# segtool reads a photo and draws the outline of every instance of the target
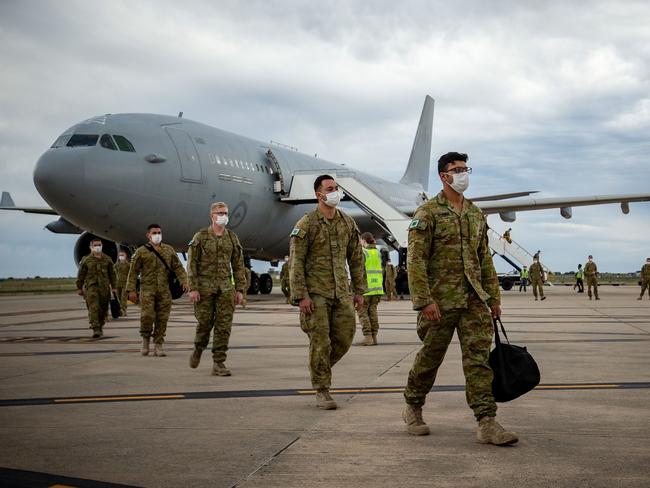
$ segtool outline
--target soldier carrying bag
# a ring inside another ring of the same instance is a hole
[[[517,398],[535,388],[540,383],[540,371],[535,361],[525,347],[510,344],[500,316],[493,320],[495,339],[495,348],[490,352],[489,363],[494,375],[492,387],[494,397],[496,402],[507,402]],[[499,334],[497,323],[499,324],[507,343],[502,343]]]
[[[120,317],[121,313],[121,309],[119,301],[115,293],[112,293],[112,297],[110,300],[110,309],[111,315],[113,319],[117,319]]]
[[[144,246],[149,250],[153,252],[164,265],[168,272],[168,280],[169,288],[171,295],[172,299],[177,299],[181,297],[184,293],[182,285],[178,279],[175,273],[165,261],[159,253],[151,246],[148,244]]]

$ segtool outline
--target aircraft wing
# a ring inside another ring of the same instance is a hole
[[[52,209],[48,207],[17,207],[14,202],[9,192],[2,191],[2,196],[0,202],[0,210],[15,210],[22,211],[28,213],[41,214],[54,215],[58,215],[58,213]]]

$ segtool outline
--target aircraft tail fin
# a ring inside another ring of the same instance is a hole
[[[434,106],[434,99],[427,94],[424,104],[421,116],[413,144],[407,168],[403,176],[400,181],[401,184],[412,185],[414,184],[419,185],[426,191],[428,188],[430,169],[431,146]]]
[[[15,207],[15,204],[9,192],[3,191],[2,194],[0,203],[0,207]]]

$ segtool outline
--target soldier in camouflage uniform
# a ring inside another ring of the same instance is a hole
[[[117,279],[117,295],[120,305],[121,316],[126,316],[128,296],[127,295],[127,287],[126,287],[130,266],[127,255],[125,251],[120,250],[118,254],[118,261],[114,264],[114,269]]]
[[[466,166],[467,155],[459,153],[446,153],[438,162],[439,177],[443,183],[443,190],[418,208],[409,227],[408,246],[408,276],[413,308],[418,311],[417,332],[423,343],[410,371],[404,394],[406,405],[402,415],[409,433],[415,435],[428,435],[430,431],[422,418],[422,410],[427,394],[431,389],[454,332],[458,333],[462,354],[463,369],[466,381],[466,398],[479,424],[477,442],[500,445],[516,443],[518,439],[517,435],[507,431],[495,421],[497,407],[492,392],[493,374],[488,362],[493,333],[492,318],[501,315],[498,281],[488,245],[487,222],[481,210],[462,195],[469,183],[468,175],[472,170]]]
[[[289,256],[285,256],[285,262],[282,266],[280,276],[281,288],[282,292],[285,296],[287,303],[290,303],[290,297],[289,274]]]
[[[645,290],[648,289],[648,295],[650,298],[650,256],[646,260],[646,261],[641,270],[640,276],[641,280],[641,293],[637,300],[642,300]]]
[[[309,367],[312,385],[316,391],[317,407],[324,409],[336,409],[337,405],[329,393],[331,382],[331,369],[350,348],[355,332],[355,321],[354,308],[363,305],[363,295],[367,290],[367,284],[362,249],[359,238],[359,231],[353,219],[337,208],[341,195],[334,179],[328,175],[322,175],[315,179],[314,188],[319,207],[300,219],[291,233],[290,248],[290,279],[291,303],[300,307],[300,321],[302,330],[308,335],[310,343],[309,356]],[[351,292],[346,263],[349,267],[353,291]]]
[[[106,321],[111,294],[111,291],[115,292],[116,278],[111,258],[102,252],[102,241],[94,238],[90,243],[91,253],[80,261],[76,283],[77,293],[85,298],[87,307],[90,327],[93,331],[93,338],[100,338],[103,334],[103,327]]]
[[[384,282],[387,300],[391,301],[397,298],[396,291],[396,273],[394,265],[392,265],[389,258],[386,263],[385,270],[385,280]]]
[[[600,300],[598,293],[597,270],[596,264],[593,260],[593,256],[589,254],[588,258],[588,262],[585,264],[584,269],[585,280],[587,284],[589,300],[592,300],[592,286],[594,294],[596,300]]]
[[[541,297],[541,300],[545,300],[543,288],[545,280],[545,273],[543,268],[538,258],[533,258],[533,264],[529,268],[529,276],[532,288],[535,302],[538,300],[538,292]]]
[[[236,234],[227,228],[228,218],[228,207],[223,201],[212,204],[210,211],[212,225],[197,232],[190,243],[189,250],[188,266],[190,285],[190,299],[194,302],[195,316],[198,322],[196,332],[194,350],[190,358],[190,368],[198,367],[202,353],[209,343],[211,330],[214,328],[212,348],[213,362],[212,374],[219,376],[230,376],[231,372],[225,366],[235,304],[241,304],[246,290],[246,276],[242,246]]]
[[[129,299],[135,303],[139,299],[135,284],[140,276],[140,291],[141,321],[140,332],[142,339],[141,355],[148,356],[150,348],[150,340],[153,335],[154,342],[154,355],[161,357],[166,356],[163,346],[168,321],[172,305],[172,299],[169,287],[169,273],[166,267],[152,250],[155,249],[165,261],[182,284],[185,292],[188,288],[186,273],[173,247],[162,242],[162,232],[159,224],[150,224],[146,235],[149,242],[145,245],[138,248],[132,258],[131,264],[127,281],[127,288]]]

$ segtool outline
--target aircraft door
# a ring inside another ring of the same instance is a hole
[[[181,171],[181,181],[200,183],[202,180],[202,170],[199,155],[190,136],[187,132],[180,129],[169,127],[164,128],[172,141],[176,149],[180,163]]]

